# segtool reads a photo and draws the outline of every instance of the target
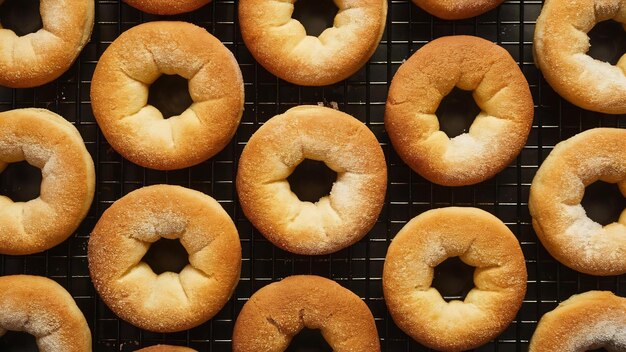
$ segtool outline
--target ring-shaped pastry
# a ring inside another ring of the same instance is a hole
[[[211,0],[178,0],[174,1],[170,0],[124,0],[127,4],[144,12],[159,15],[174,15],[193,11],[211,2]]]
[[[136,351],[134,352],[197,352],[196,350],[186,347],[182,346],[160,345],[153,345],[155,346],[146,347]]]
[[[453,20],[464,19],[474,17],[489,11],[495,8],[503,2],[503,0],[413,0],[414,3],[421,8],[431,14],[437,17],[448,20]]]

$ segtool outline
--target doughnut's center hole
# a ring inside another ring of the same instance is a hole
[[[178,75],[167,75],[163,74],[154,82],[150,86],[149,91],[148,104],[153,106],[159,110],[165,119],[182,114],[187,109],[192,105],[193,101],[189,92],[189,85],[188,80]]]
[[[291,189],[298,197],[301,201],[310,202],[316,202],[323,197],[329,195],[333,185],[337,178],[336,172],[330,169],[324,162],[307,159],[299,164],[288,178]]]
[[[32,33],[34,33],[43,28],[43,24],[40,12],[40,0],[5,0],[0,6],[0,23],[3,28],[9,29],[16,33],[19,36],[23,36]]]
[[[436,288],[442,296],[447,302],[454,300],[464,300],[466,296],[474,286],[473,278],[474,268],[464,263],[457,257],[451,257],[439,264],[435,269],[432,287]]]
[[[588,34],[591,46],[588,52],[588,55],[595,59],[615,65],[626,51],[626,37],[623,25],[621,23],[611,20],[598,23]]]
[[[186,250],[182,245],[178,239],[173,240],[162,238],[152,244],[142,260],[149,265],[154,272],[158,275],[167,272],[179,273],[185,266],[189,264],[188,254]]]
[[[32,335],[25,332],[9,331],[0,338],[0,351],[7,352],[35,352],[39,351],[38,347],[36,343],[36,338]]]
[[[332,351],[332,349],[323,337],[320,331],[306,328],[304,329],[294,336],[289,346],[286,350],[286,352],[328,352]]]
[[[472,95],[472,91],[466,91],[455,87],[448,95],[444,97],[435,113],[438,119],[440,126],[440,130],[446,133],[449,138],[453,138],[464,133],[467,133],[474,120],[481,110],[476,103]]]
[[[0,195],[8,197],[15,202],[26,202],[35,199],[39,197],[42,178],[41,170],[29,164],[25,161],[9,164],[5,170],[0,173]]]
[[[291,18],[298,20],[303,25],[306,30],[307,35],[312,36],[319,36],[324,30],[333,26],[335,17],[339,10],[336,5],[332,0],[297,0],[294,5],[294,11]]]
[[[592,220],[602,225],[607,225],[617,221],[623,211],[626,207],[626,199],[622,194],[616,184],[608,183],[602,181],[598,181],[587,186],[581,203],[585,210],[588,217]]]

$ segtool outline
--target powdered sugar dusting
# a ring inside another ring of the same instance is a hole
[[[621,69],[606,62],[598,61],[587,55],[578,53],[573,55],[573,59],[585,69],[580,76],[580,81],[594,82],[594,86],[598,88],[601,91],[626,89],[626,76]]]
[[[588,258],[592,256],[594,252],[593,237],[603,229],[603,226],[587,217],[585,210],[581,204],[570,206],[565,205],[565,210],[567,215],[574,219],[570,226],[566,229],[565,234],[576,237],[574,240],[584,248],[586,258]]]

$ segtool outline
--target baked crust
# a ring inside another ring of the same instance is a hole
[[[212,198],[199,192],[178,186],[158,185],[142,188],[132,192],[117,201],[104,213],[91,234],[88,249],[89,268],[95,288],[109,308],[123,319],[138,327],[155,332],[172,332],[186,330],[204,323],[215,315],[228,301],[238,283],[241,267],[241,248],[237,231],[231,219],[221,206]],[[151,245],[160,238],[179,239],[189,254],[189,264],[178,273],[167,272],[157,275],[142,259]]]
[[[31,108],[12,110],[0,114],[0,172],[10,163],[25,160],[42,171],[42,180],[39,197],[27,202],[13,202],[10,198],[0,195],[0,254],[22,255],[40,252],[53,247],[64,241],[77,229],[89,210],[93,199],[95,187],[95,173],[93,161],[85,146],[81,136],[73,125],[60,116],[47,110]]]
[[[595,128],[581,133],[556,145],[537,171],[531,185],[529,200],[529,208],[534,229],[543,245],[558,261],[575,270],[592,275],[618,275],[626,273],[626,211],[622,211],[619,221],[603,226],[587,217],[585,210],[580,204],[585,192],[585,187],[599,180],[618,184],[622,194],[626,197],[626,130],[615,128]]]
[[[0,85],[15,88],[26,88],[39,86],[52,81],[68,70],[78,56],[89,39],[94,25],[94,0],[40,0],[40,13],[42,20],[43,28],[36,32],[21,37],[9,29],[3,29],[0,23]]]
[[[435,16],[443,19],[452,20],[464,19],[474,17],[487,12],[495,8],[501,4],[504,0],[412,0],[415,4],[424,10]]]
[[[116,151],[129,160],[142,166],[162,170],[178,169],[191,166],[206,160],[222,150],[233,136],[239,124],[243,111],[244,100],[243,81],[240,69],[232,53],[216,38],[200,27],[184,22],[149,22],[134,27],[120,35],[107,49],[96,66],[91,87],[92,107],[97,121],[107,140]],[[160,111],[147,103],[149,87],[161,74],[177,74],[189,80],[189,92],[194,103],[180,115],[164,119]]]
[[[159,345],[153,345],[155,346],[146,347],[136,351],[137,352],[196,352],[196,350],[186,347],[181,346]]]
[[[498,218],[480,209],[451,207],[427,211],[418,216],[405,225],[392,241],[386,257],[383,272],[383,286],[385,301],[395,323],[406,333],[421,344],[440,351],[457,351],[470,350],[486,343],[501,333],[513,320],[521,306],[526,290],[527,274],[523,253],[515,236]],[[474,278],[475,287],[469,292],[463,302],[456,300],[447,303],[435,288],[431,287],[435,267],[448,258],[458,256],[465,264],[475,267]]]
[[[364,124],[351,116],[332,109],[316,106],[299,106],[269,120],[251,137],[240,158],[237,179],[237,190],[242,208],[246,216],[265,237],[277,246],[293,253],[313,255],[328,254],[350,246],[366,235],[375,223],[384,203],[387,181],[387,171],[384,154],[375,136]],[[338,174],[337,180],[333,185],[330,193],[315,203],[301,201],[291,190],[287,178],[304,159],[323,161],[327,166]]]
[[[289,276],[288,278],[264,287],[253,294],[243,307],[236,321],[233,334],[233,352],[262,352],[285,351],[294,336],[298,334],[303,328],[318,329],[335,352],[380,352],[379,339],[374,319],[367,305],[355,294],[331,280],[313,275]]]
[[[434,183],[449,186],[459,186],[476,184],[492,177],[509,165],[523,148],[531,128],[534,112],[534,106],[528,83],[516,63],[506,50],[486,40],[470,36],[453,36],[440,38],[430,42],[413,54],[399,69],[392,81],[385,111],[385,126],[395,150],[404,161],[417,173]],[[473,96],[481,111],[472,124],[468,132],[450,139],[439,127],[439,122],[435,113],[441,101],[455,87],[473,92]]]
[[[174,15],[193,11],[211,2],[211,0],[124,0],[127,4],[144,12],[159,15]]]
[[[59,351],[74,352],[91,352],[91,333],[85,318],[69,293],[56,282],[44,277],[24,275],[0,276],[0,336],[4,335],[8,330],[17,331],[22,331],[35,336],[40,352],[55,352]]]
[[[263,67],[280,78],[295,84],[307,86],[320,86],[332,84],[347,78],[359,70],[374,53],[382,37],[386,25],[387,7],[387,0],[361,0],[355,1],[335,0],[339,11],[335,17],[333,27],[328,28],[317,37],[307,36],[304,26],[298,21],[292,18],[295,0],[278,1],[266,0],[239,0],[239,22],[243,39],[250,52]]]
[[[559,94],[570,102],[585,109],[610,114],[626,114],[626,55],[622,56],[616,66],[594,59],[586,54],[591,46],[587,33],[599,22],[612,19],[626,25],[626,0],[551,0],[546,2],[537,21],[534,37],[534,54],[537,65],[548,82]]]

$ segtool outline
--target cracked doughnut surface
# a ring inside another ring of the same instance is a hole
[[[193,11],[211,2],[211,0],[123,0],[128,4],[144,12],[160,15],[174,15]]]
[[[592,275],[618,275],[626,273],[626,210],[622,211],[619,221],[604,226],[590,219],[581,203],[587,186],[599,180],[617,184],[622,194],[626,198],[626,129],[610,128],[595,128],[581,133],[556,145],[545,161],[541,165],[532,182],[529,199],[529,208],[534,229],[543,245],[558,261],[575,270]]]
[[[443,19],[452,20],[464,19],[477,16],[495,8],[503,2],[503,0],[412,0],[416,5],[433,15]]]
[[[39,351],[44,352],[91,352],[91,333],[85,318],[72,297],[64,288],[54,281],[44,277],[24,275],[0,276],[0,337],[8,331],[23,331],[35,337]]]
[[[155,346],[146,347],[136,351],[137,352],[196,352],[196,350],[186,347],[181,346],[161,345],[153,345]]]
[[[471,350],[486,343],[497,336],[511,323],[521,306],[526,290],[527,274],[523,253],[515,236],[497,217],[477,208],[448,207],[425,212],[413,219],[403,227],[393,240],[386,256],[383,272],[383,286],[385,301],[395,323],[406,333],[421,344],[440,351],[454,351]],[[468,293],[463,301],[455,300],[446,302],[436,288],[431,287],[434,275],[434,268],[448,258],[457,257],[466,264],[475,267],[474,276],[475,287]]]
[[[233,335],[233,352],[274,352],[285,351],[293,338],[304,328],[319,329],[323,337],[335,352],[380,352],[379,339],[374,319],[367,305],[355,294],[331,280],[313,275],[289,276],[279,282],[272,283],[255,292],[242,309],[235,323]]]
[[[587,34],[597,23],[611,19],[626,25],[626,0],[551,0],[546,2],[537,21],[534,37],[534,51],[535,61],[550,85],[563,97],[572,103],[585,109],[610,114],[626,114],[626,55],[625,53],[614,67],[609,63],[597,60],[587,55],[591,44]]]
[[[98,123],[110,145],[124,157],[141,166],[163,170],[179,169],[197,164],[215,155],[229,142],[238,127],[243,111],[244,100],[243,81],[240,69],[232,53],[216,38],[200,27],[184,22],[149,22],[134,27],[120,35],[105,51],[96,67],[91,86],[92,107]],[[181,114],[165,119],[160,111],[148,103],[149,86],[163,74],[178,75],[189,81],[189,93],[193,101],[192,105]]]
[[[78,56],[89,39],[94,25],[94,0],[40,0],[40,11],[43,27],[36,32],[23,36],[19,36],[12,30],[0,27],[0,85],[16,88],[36,87],[55,80],[69,68]],[[0,0],[1,5],[5,0]]]
[[[60,116],[47,110],[30,108],[13,110],[0,113],[0,173],[10,163],[25,161],[41,170],[42,180],[39,197],[27,202],[14,202],[9,198],[0,194],[0,254],[22,255],[40,252],[53,247],[67,239],[77,229],[89,210],[93,199],[95,187],[95,174],[93,161],[85,146],[81,136],[73,125]]]
[[[269,120],[251,137],[240,158],[237,179],[237,190],[243,211],[252,224],[269,240],[280,248],[294,253],[312,255],[328,254],[349,246],[361,239],[373,226],[383,206],[387,182],[387,172],[384,154],[374,134],[361,122],[349,115],[332,109],[316,106],[298,106]],[[337,180],[332,186],[331,192],[314,203],[302,201],[292,192],[287,178],[304,159],[323,161],[329,168],[337,173]]]
[[[506,50],[491,42],[473,36],[452,36],[437,39],[428,43],[412,55],[399,69],[392,81],[386,107],[385,126],[395,150],[414,171],[432,182],[447,186],[460,186],[476,184],[492,177],[505,168],[522,150],[531,128],[534,114],[534,106],[528,83],[514,60]],[[473,91],[473,97],[481,111],[473,122],[468,132],[452,138],[441,130],[436,112],[442,100],[455,86],[463,90]]]
[[[91,234],[88,249],[89,268],[95,288],[109,308],[123,319],[140,328],[156,332],[174,332],[193,328],[212,318],[226,303],[232,294],[238,282],[241,266],[241,248],[237,231],[230,217],[214,199],[202,193],[178,186],[157,185],[142,188],[132,192],[117,201],[104,213]],[[178,273],[167,272],[157,275],[142,259],[151,245],[161,238],[178,239],[189,254],[189,264]]]
[[[306,86],[319,86],[332,84],[347,78],[359,70],[374,53],[382,37],[386,24],[387,0],[333,0],[339,10],[334,19],[333,27],[328,28],[317,37],[307,35],[305,27],[297,20],[292,18],[295,0],[240,0],[239,5],[239,21],[243,39],[251,53],[260,64],[273,74],[289,82]]]

